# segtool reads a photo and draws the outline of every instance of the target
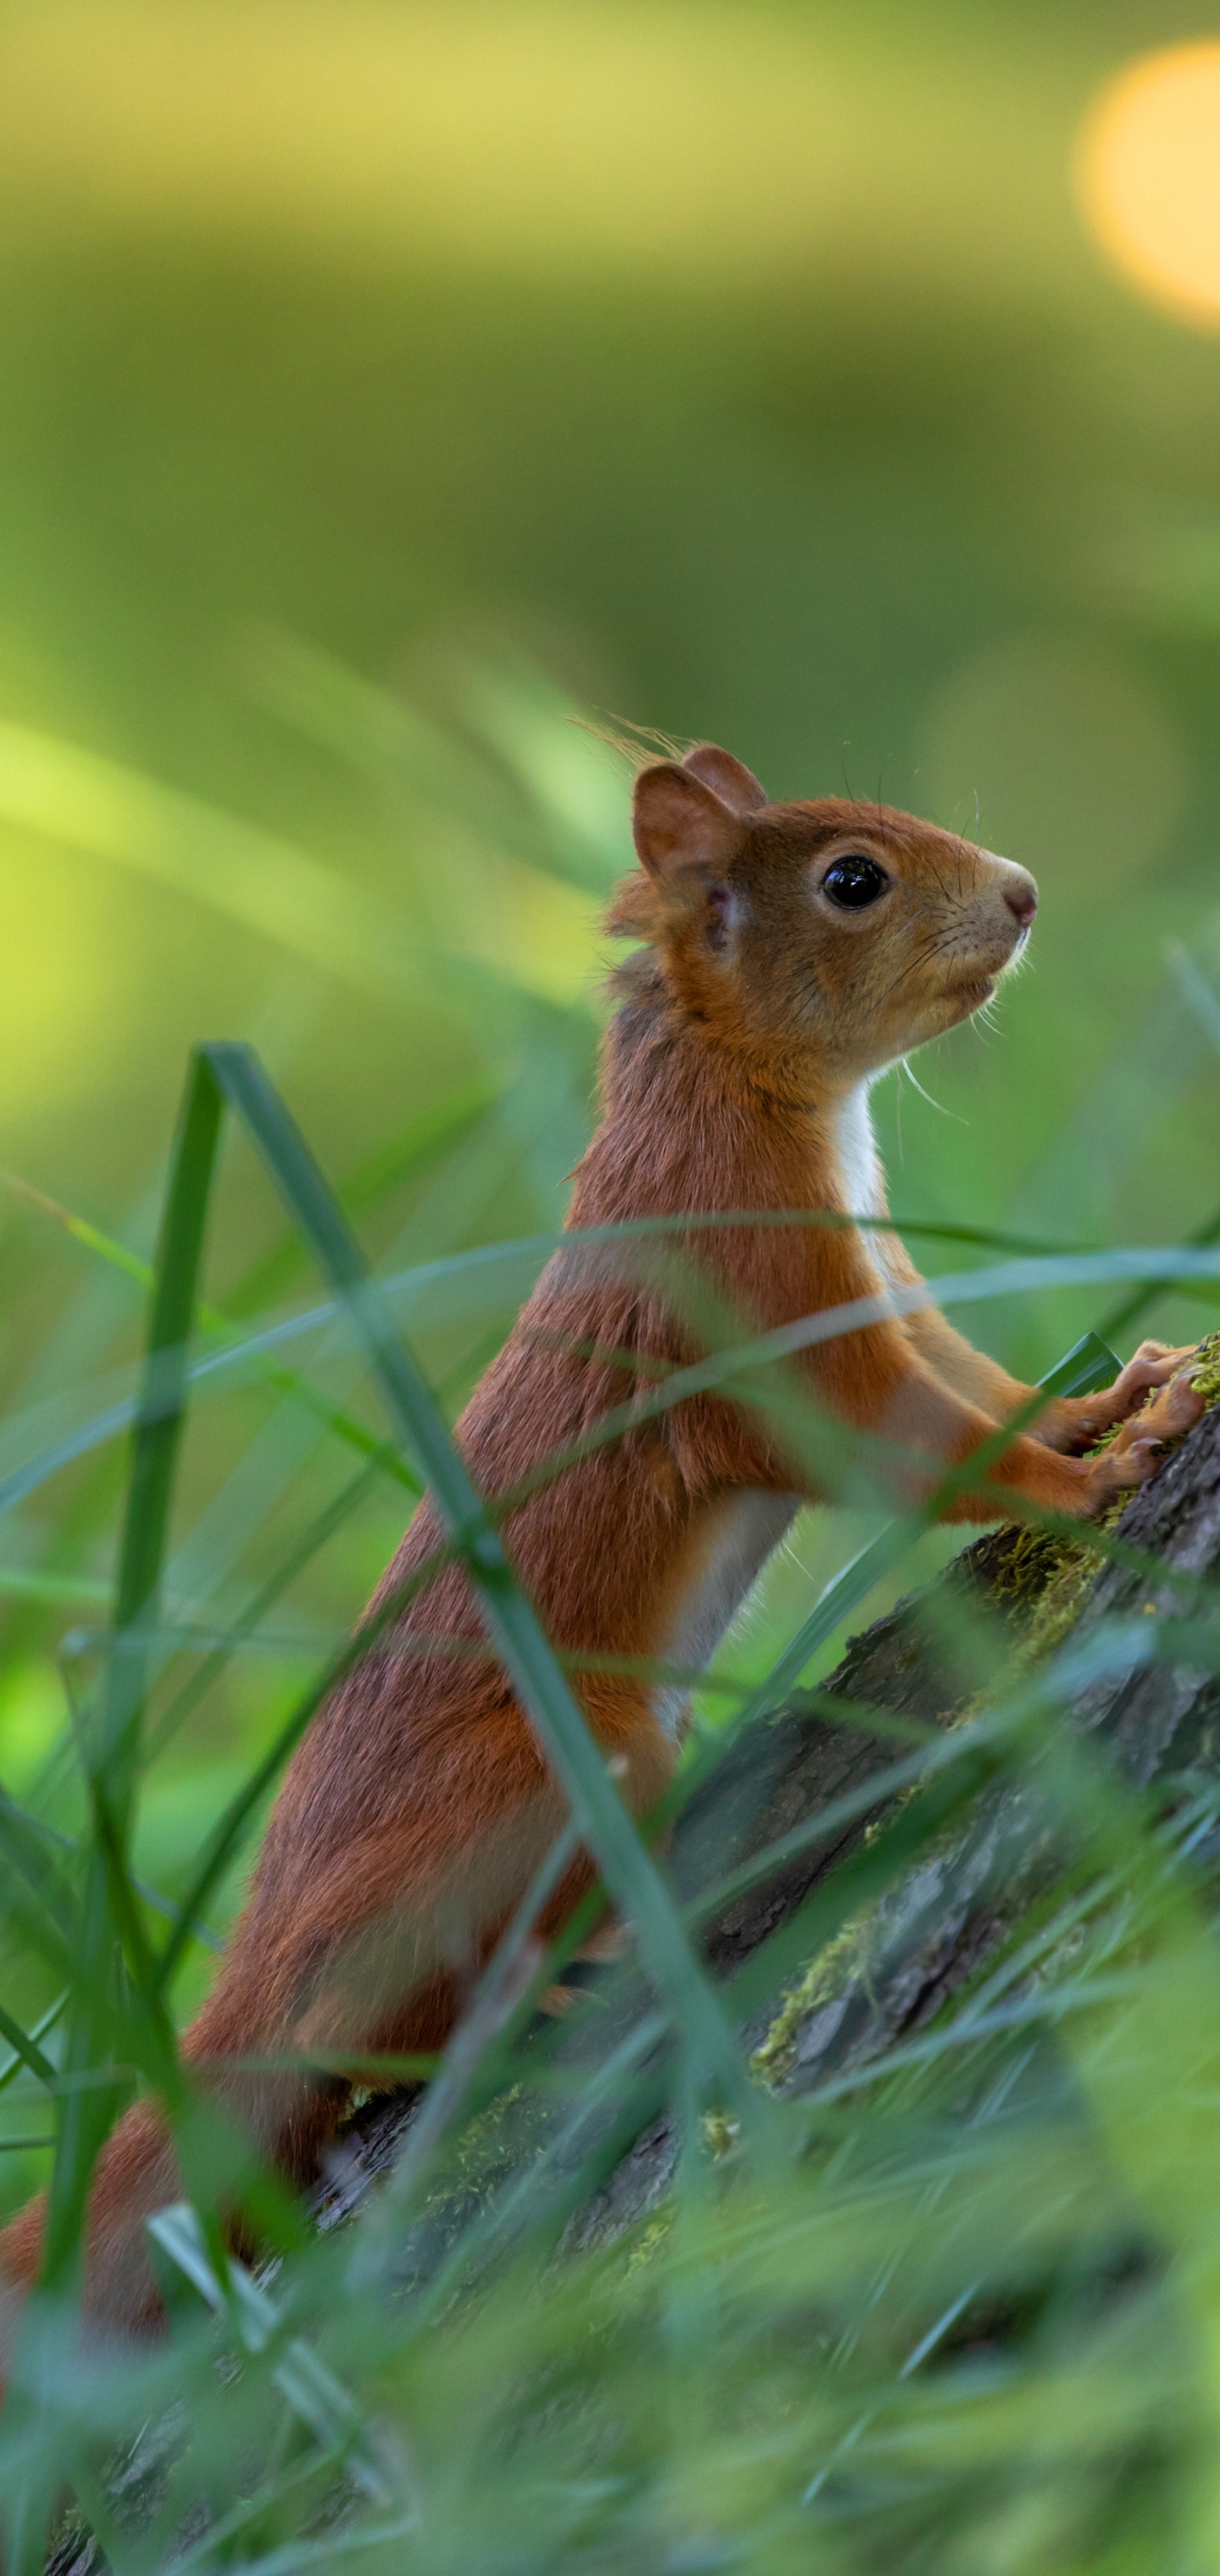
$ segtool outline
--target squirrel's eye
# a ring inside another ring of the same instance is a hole
[[[862,855],[851,855],[838,860],[830,867],[822,881],[823,891],[837,904],[845,908],[862,908],[875,902],[886,890],[889,881],[886,871],[875,859]]]

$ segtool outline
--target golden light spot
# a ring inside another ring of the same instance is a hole
[[[1146,55],[1126,66],[1103,90],[1086,116],[1077,151],[1077,189],[1088,221],[1111,258],[1141,292],[1199,329],[1220,329],[1220,40],[1180,45]]]

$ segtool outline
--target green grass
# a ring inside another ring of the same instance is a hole
[[[2,1432],[9,1648],[0,1697],[0,2179],[8,2205],[49,2184],[47,2252],[0,2425],[0,2482],[11,2576],[33,2576],[67,2494],[121,2576],[177,2566],[461,2571],[910,2570],[1135,2576],[1213,2564],[1216,2526],[1220,1973],[1209,1862],[1220,1788],[1198,1781],[1173,1809],[1117,1787],[1085,1744],[1060,1755],[1062,1707],[1082,1678],[1065,1645],[1031,1675],[965,1626],[953,1647],[976,1712],[946,1735],[878,1719],[896,1739],[889,1771],[687,1905],[672,1890],[661,1845],[631,1822],[584,1723],[571,1664],[546,1638],[448,1427],[554,1239],[550,1228],[497,1241],[487,1216],[513,1138],[527,1154],[550,1077],[554,1022],[532,1004],[542,1081],[464,1079],[334,1189],[252,1049],[204,1045],[191,1058],[154,1259],[45,1198],[47,1228],[149,1312],[142,1367],[58,1386]],[[315,1708],[357,1652],[344,1641],[371,1579],[427,1484],[571,1805],[570,1820],[471,1999],[395,2170],[342,2226],[315,2232],[267,2175],[241,2185],[273,2261],[257,2279],[226,2255],[220,2223],[238,2146],[202,2118],[176,2039],[205,1987],[278,1777]],[[807,2005],[881,1893],[929,1855],[984,1787],[1049,1763],[1078,1860],[970,1999],[852,2084],[800,2101],[763,2080],[784,2065],[784,2015],[751,2065],[739,2027],[790,1993]],[[795,1391],[790,1362],[835,1319],[759,1339],[714,1305],[656,1228],[621,1228],[622,1256],[663,1277],[707,1356],[640,1394],[632,1419],[714,1384],[783,1419],[842,1495],[812,1561],[792,1566],[695,1688],[698,1717],[676,1801],[800,1681],[817,1687],[844,1636],[949,1552],[928,1510],[888,1517],[884,1443],[844,1441]],[[149,2349],[92,2357],[75,2337],[83,2217],[96,2154],[127,2100],[156,2091],[178,2133],[188,2198],[152,2226],[170,2328]],[[907,1232],[948,1307],[1088,1294],[1105,1330],[1129,1336],[1170,1286],[1220,1298],[1215,1222],[1178,1249],[1054,1247],[906,1210]],[[537,1960],[531,1925],[580,1835],[636,1936],[633,1966],[572,2022],[540,2031],[534,2007],[565,1952]],[[902,1794],[896,1821],[857,1849],[721,1991],[699,1960],[700,1923],[887,1789]],[[649,2210],[618,2238],[564,2237],[628,2145],[663,2113],[681,2146]],[[1215,1586],[1191,1577],[1173,1585],[1152,1651],[1220,1672]],[[206,1254],[233,1188],[266,1202],[257,1249],[214,1294]],[[286,659],[276,680],[314,720],[367,729],[386,712]],[[1050,1377],[1077,1390],[1110,1374],[1105,1346],[1087,1338]],[[1103,1626],[1091,1651],[1111,1661],[1137,1648]],[[625,1411],[594,1427],[581,1449],[622,1436]],[[112,2474],[136,2443],[139,2478]]]

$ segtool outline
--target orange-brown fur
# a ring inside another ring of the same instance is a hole
[[[618,895],[611,926],[646,942],[618,972],[620,1008],[606,1044],[603,1119],[578,1174],[569,1223],[578,1228],[655,1215],[822,1210],[848,1215],[867,1157],[860,1086],[883,1066],[978,1008],[1018,948],[1037,894],[1025,872],[909,816],[835,800],[775,806],[730,755],[706,746],[642,773],[634,802],[639,868]],[[345,2098],[334,2081],[223,2075],[224,2059],[275,2052],[428,2051],[443,2045],[469,1978],[560,1826],[563,1804],[525,1715],[495,1662],[401,1658],[388,1631],[314,1721],[287,1774],[216,1990],[187,2035],[184,2050],[264,2152],[297,2180],[311,2176]],[[643,1657],[671,1654],[702,1580],[713,1582],[700,1642],[722,1631],[754,1566],[783,1526],[784,1497],[816,1496],[816,1480],[775,1416],[708,1394],[635,1426],[513,1511],[506,1530],[514,1559],[552,1636],[566,1649]],[[465,1411],[457,1435],[477,1485],[494,1496],[631,1394],[640,1361],[683,1362],[695,1349],[649,1263],[574,1249],[558,1254]],[[928,1309],[813,1346],[792,1366],[820,1409],[893,1445],[888,1471],[900,1500],[928,1490],[1031,1394]],[[1152,1471],[1157,1433],[1186,1426],[1199,1401],[1181,1378],[1097,1460],[1073,1455],[1167,1378],[1178,1356],[1147,1344],[1104,1395],[1045,1405],[1037,1424],[953,1503],[955,1519],[995,1519],[1002,1487],[1021,1504],[1088,1516]],[[771,1225],[690,1232],[683,1253],[748,1331],[761,1331],[917,1277],[897,1239],[860,1230]],[[91,2205],[88,2303],[100,2326],[132,2331],[156,2316],[142,2222],[181,2188],[157,2106],[144,2102],[123,2120],[101,2158]],[[649,1808],[670,1774],[674,1746],[640,1682],[591,1674],[578,1681],[584,1709],[636,1812]],[[451,1565],[409,1607],[398,1630],[467,1641],[484,1633],[467,1577]],[[890,881],[875,909],[838,912],[821,880],[842,853],[875,857]],[[11,2309],[37,2272],[42,2216],[34,2203],[0,2239]],[[408,1577],[444,1535],[431,1501],[418,1510],[375,1599]],[[575,1868],[551,1906],[548,1927],[566,1915],[587,1873]],[[715,1594],[720,1549],[740,1531],[737,1567]]]

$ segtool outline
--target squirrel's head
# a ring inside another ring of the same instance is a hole
[[[717,746],[701,745],[683,759],[645,767],[634,784],[633,833],[641,867],[621,887],[610,915],[611,930],[650,941],[675,1002],[715,1038],[796,1081],[816,1070],[850,1082],[892,1061],[980,1009],[1024,948],[1037,903],[1037,885],[1025,869],[907,814],[838,798],[773,805],[749,770]]]

